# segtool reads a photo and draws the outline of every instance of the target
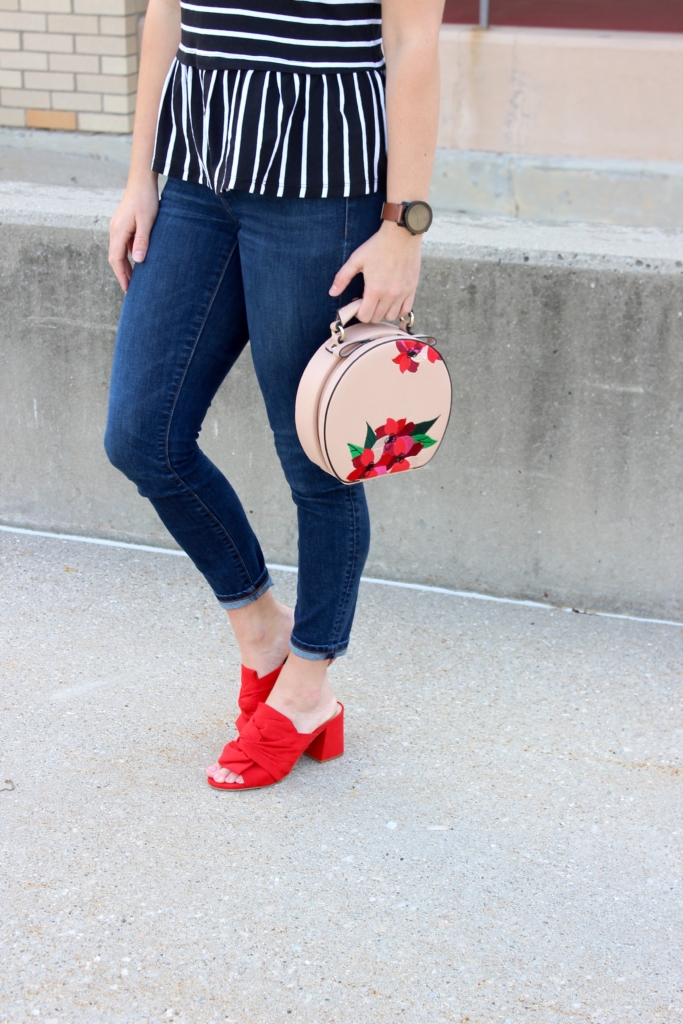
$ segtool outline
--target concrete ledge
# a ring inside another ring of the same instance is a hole
[[[683,163],[566,158],[438,149],[436,157],[430,200],[436,209],[485,216],[499,216],[553,222],[586,222],[658,227],[664,229],[683,229]]]
[[[132,134],[123,135],[83,132],[68,132],[0,127],[0,148],[6,148],[37,152],[88,157],[95,160],[129,164],[132,146]]]
[[[683,229],[683,163],[631,160],[585,159],[450,149],[438,149],[436,156],[430,200],[436,209],[477,215],[557,222],[590,222]],[[104,194],[108,189],[117,195],[126,185],[132,137],[56,132],[0,129],[0,180],[11,186],[12,182],[30,182],[37,185],[75,185]],[[5,191],[4,205],[10,197]]]
[[[32,225],[45,227],[90,230],[107,234],[109,222],[121,198],[121,189],[88,189],[76,187],[30,184],[23,182],[0,182],[0,223],[7,225]]]
[[[683,620],[683,547],[680,521],[683,352],[683,272],[680,234],[602,226],[554,226],[452,217],[439,217],[425,249],[425,268],[416,311],[420,327],[435,334],[453,374],[455,392],[452,424],[439,459],[420,473],[370,486],[374,536],[368,574],[567,605]],[[6,523],[162,544],[172,543],[149,506],[107,463],[102,450],[108,378],[121,296],[106,260],[106,224],[114,199],[103,194],[15,185],[0,192],[0,237],[3,371],[0,381],[0,519]],[[240,360],[208,414],[202,444],[234,482],[272,560],[292,564],[296,558],[296,520],[272,446],[252,442],[269,434],[248,354]]]

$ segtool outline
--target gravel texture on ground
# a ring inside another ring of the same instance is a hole
[[[333,683],[347,710],[347,754],[326,766],[304,759],[278,787],[241,794],[213,792],[203,772],[233,733],[239,658],[224,615],[187,558],[0,533],[0,672],[2,676],[0,1022],[118,1023],[371,1024],[523,1024],[637,1024],[683,1021],[680,894],[682,629],[363,584],[352,648],[332,669]],[[297,577],[276,572],[277,595],[292,602]]]

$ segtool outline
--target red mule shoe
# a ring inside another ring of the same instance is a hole
[[[285,663],[266,675],[260,678],[255,670],[241,666],[241,686],[238,698],[238,705],[241,712],[235,723],[238,733],[241,732],[255,712],[259,703],[266,701]]]
[[[280,781],[289,774],[296,763],[304,753],[321,763],[342,756],[344,749],[344,708],[340,703],[338,713],[310,734],[299,734],[290,720],[275,709],[261,702],[237,739],[227,744],[218,760],[219,765],[232,771],[243,778],[243,783],[219,783],[207,775],[207,781],[213,788],[225,790],[244,790],[268,787]]]

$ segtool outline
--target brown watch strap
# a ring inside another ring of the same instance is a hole
[[[401,203],[393,203],[385,202],[383,206],[381,217],[382,220],[391,221],[401,224],[403,223],[405,208],[405,204]]]

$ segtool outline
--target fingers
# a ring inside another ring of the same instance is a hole
[[[124,249],[123,255],[114,254],[110,253],[109,262],[121,287],[124,292],[128,290],[132,269],[128,256],[127,249]]]
[[[123,290],[127,291],[132,272],[129,256],[129,252],[137,263],[144,261],[148,251],[151,230],[157,215],[159,203],[156,181],[151,179],[142,186],[129,186],[110,224],[109,262]]]
[[[409,294],[394,293],[387,288],[387,292],[376,294],[366,287],[362,303],[357,315],[357,319],[364,323],[377,322],[383,319],[390,320],[395,320],[402,315],[408,315],[413,307],[414,297],[414,290]]]
[[[357,319],[361,322],[365,323],[378,322],[382,317],[382,304],[378,302],[378,297],[368,293],[368,289],[366,287],[363,297],[362,303],[357,314]]]
[[[335,297],[341,294],[361,271],[362,265],[355,252],[340,269],[335,276],[333,283],[329,290],[329,295]]]
[[[362,273],[364,280],[364,293],[357,317],[362,323],[377,322],[383,319],[394,320],[411,310],[419,278],[420,266],[420,241],[395,227],[393,231],[386,225],[354,251],[336,276],[329,294],[338,295],[346,288],[355,276]]]
[[[136,263],[143,262],[147,254],[149,246],[149,240],[152,223],[147,224],[138,222],[136,226],[136,230],[131,249],[133,258]]]
[[[110,224],[109,262],[124,292],[127,290],[132,271],[128,256],[130,240],[134,232],[134,223],[127,218],[123,219],[116,214]]]
[[[134,230],[132,225],[120,222],[114,219],[110,227],[109,262],[123,290],[126,291],[133,271],[127,254],[131,252],[135,263],[144,262],[149,246],[149,240],[152,224],[143,222],[136,224]]]
[[[402,304],[398,315],[401,317],[409,317],[410,313],[412,312],[414,307],[415,293],[413,292]]]
[[[387,310],[384,314],[384,318],[388,320],[396,320],[401,314],[401,312],[405,303],[405,299],[403,296],[399,296],[390,303]]]

